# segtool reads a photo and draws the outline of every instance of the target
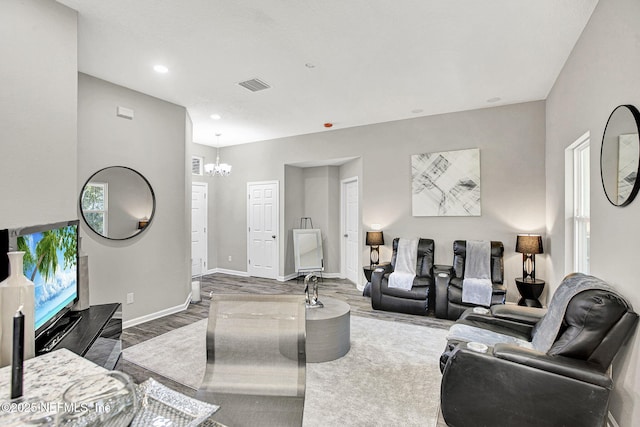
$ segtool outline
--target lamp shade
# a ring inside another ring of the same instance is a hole
[[[516,252],[526,254],[538,254],[543,253],[542,237],[538,235],[518,235],[516,243]]]
[[[367,231],[366,236],[366,245],[373,246],[385,245],[384,244],[383,231]]]

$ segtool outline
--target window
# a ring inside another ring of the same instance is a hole
[[[203,157],[193,156],[192,159],[192,174],[194,175],[198,175],[202,176],[203,174]]]
[[[86,184],[85,189],[82,195],[82,212],[87,222],[91,227],[94,230],[100,234],[106,236],[108,233],[107,225],[108,205],[108,190],[107,183],[102,183],[92,182]]]
[[[567,176],[571,184],[566,186],[566,196],[568,203],[567,209],[570,219],[569,224],[571,229],[567,236],[567,247],[570,248],[567,261],[571,260],[568,270],[588,274],[590,269],[590,151],[590,135],[586,133],[568,148],[566,157],[568,161]]]

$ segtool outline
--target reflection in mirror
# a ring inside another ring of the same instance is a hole
[[[294,229],[293,234],[294,254],[295,268],[296,272],[319,271],[323,271],[323,256],[321,232],[319,229]]]
[[[640,113],[633,105],[619,105],[611,114],[607,123],[603,136],[600,159],[602,184],[606,195],[609,201],[616,206],[626,206],[634,199],[640,186],[637,176],[640,168],[640,142],[638,137],[640,125]]]
[[[87,225],[96,233],[106,238],[116,240],[122,240],[130,238],[140,233],[147,228],[153,217],[155,210],[155,197],[149,182],[135,170],[120,166],[105,168],[97,172],[88,179],[83,188],[80,199],[80,210]]]

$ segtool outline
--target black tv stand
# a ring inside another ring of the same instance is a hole
[[[113,317],[122,305],[118,303],[94,305],[83,311],[70,311],[61,318],[46,337],[40,337],[36,342],[36,355],[40,355],[45,353],[63,348],[69,350],[110,370],[114,368],[120,356],[121,346],[122,319]]]
[[[38,355],[44,354],[50,352],[54,347],[68,335],[74,327],[82,320],[82,314],[79,312],[68,312],[56,322],[53,326],[38,337],[35,343],[36,351]]]

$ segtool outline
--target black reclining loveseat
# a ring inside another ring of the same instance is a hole
[[[636,325],[638,317],[627,302],[605,283],[595,277],[582,274],[573,274],[565,278],[550,302],[548,310],[525,307],[500,305],[485,309],[468,309],[450,329],[446,348],[441,357],[441,368],[443,375],[441,386],[441,412],[448,425],[456,427],[467,426],[603,426],[606,419],[609,398],[613,385],[608,369],[614,357]]]

